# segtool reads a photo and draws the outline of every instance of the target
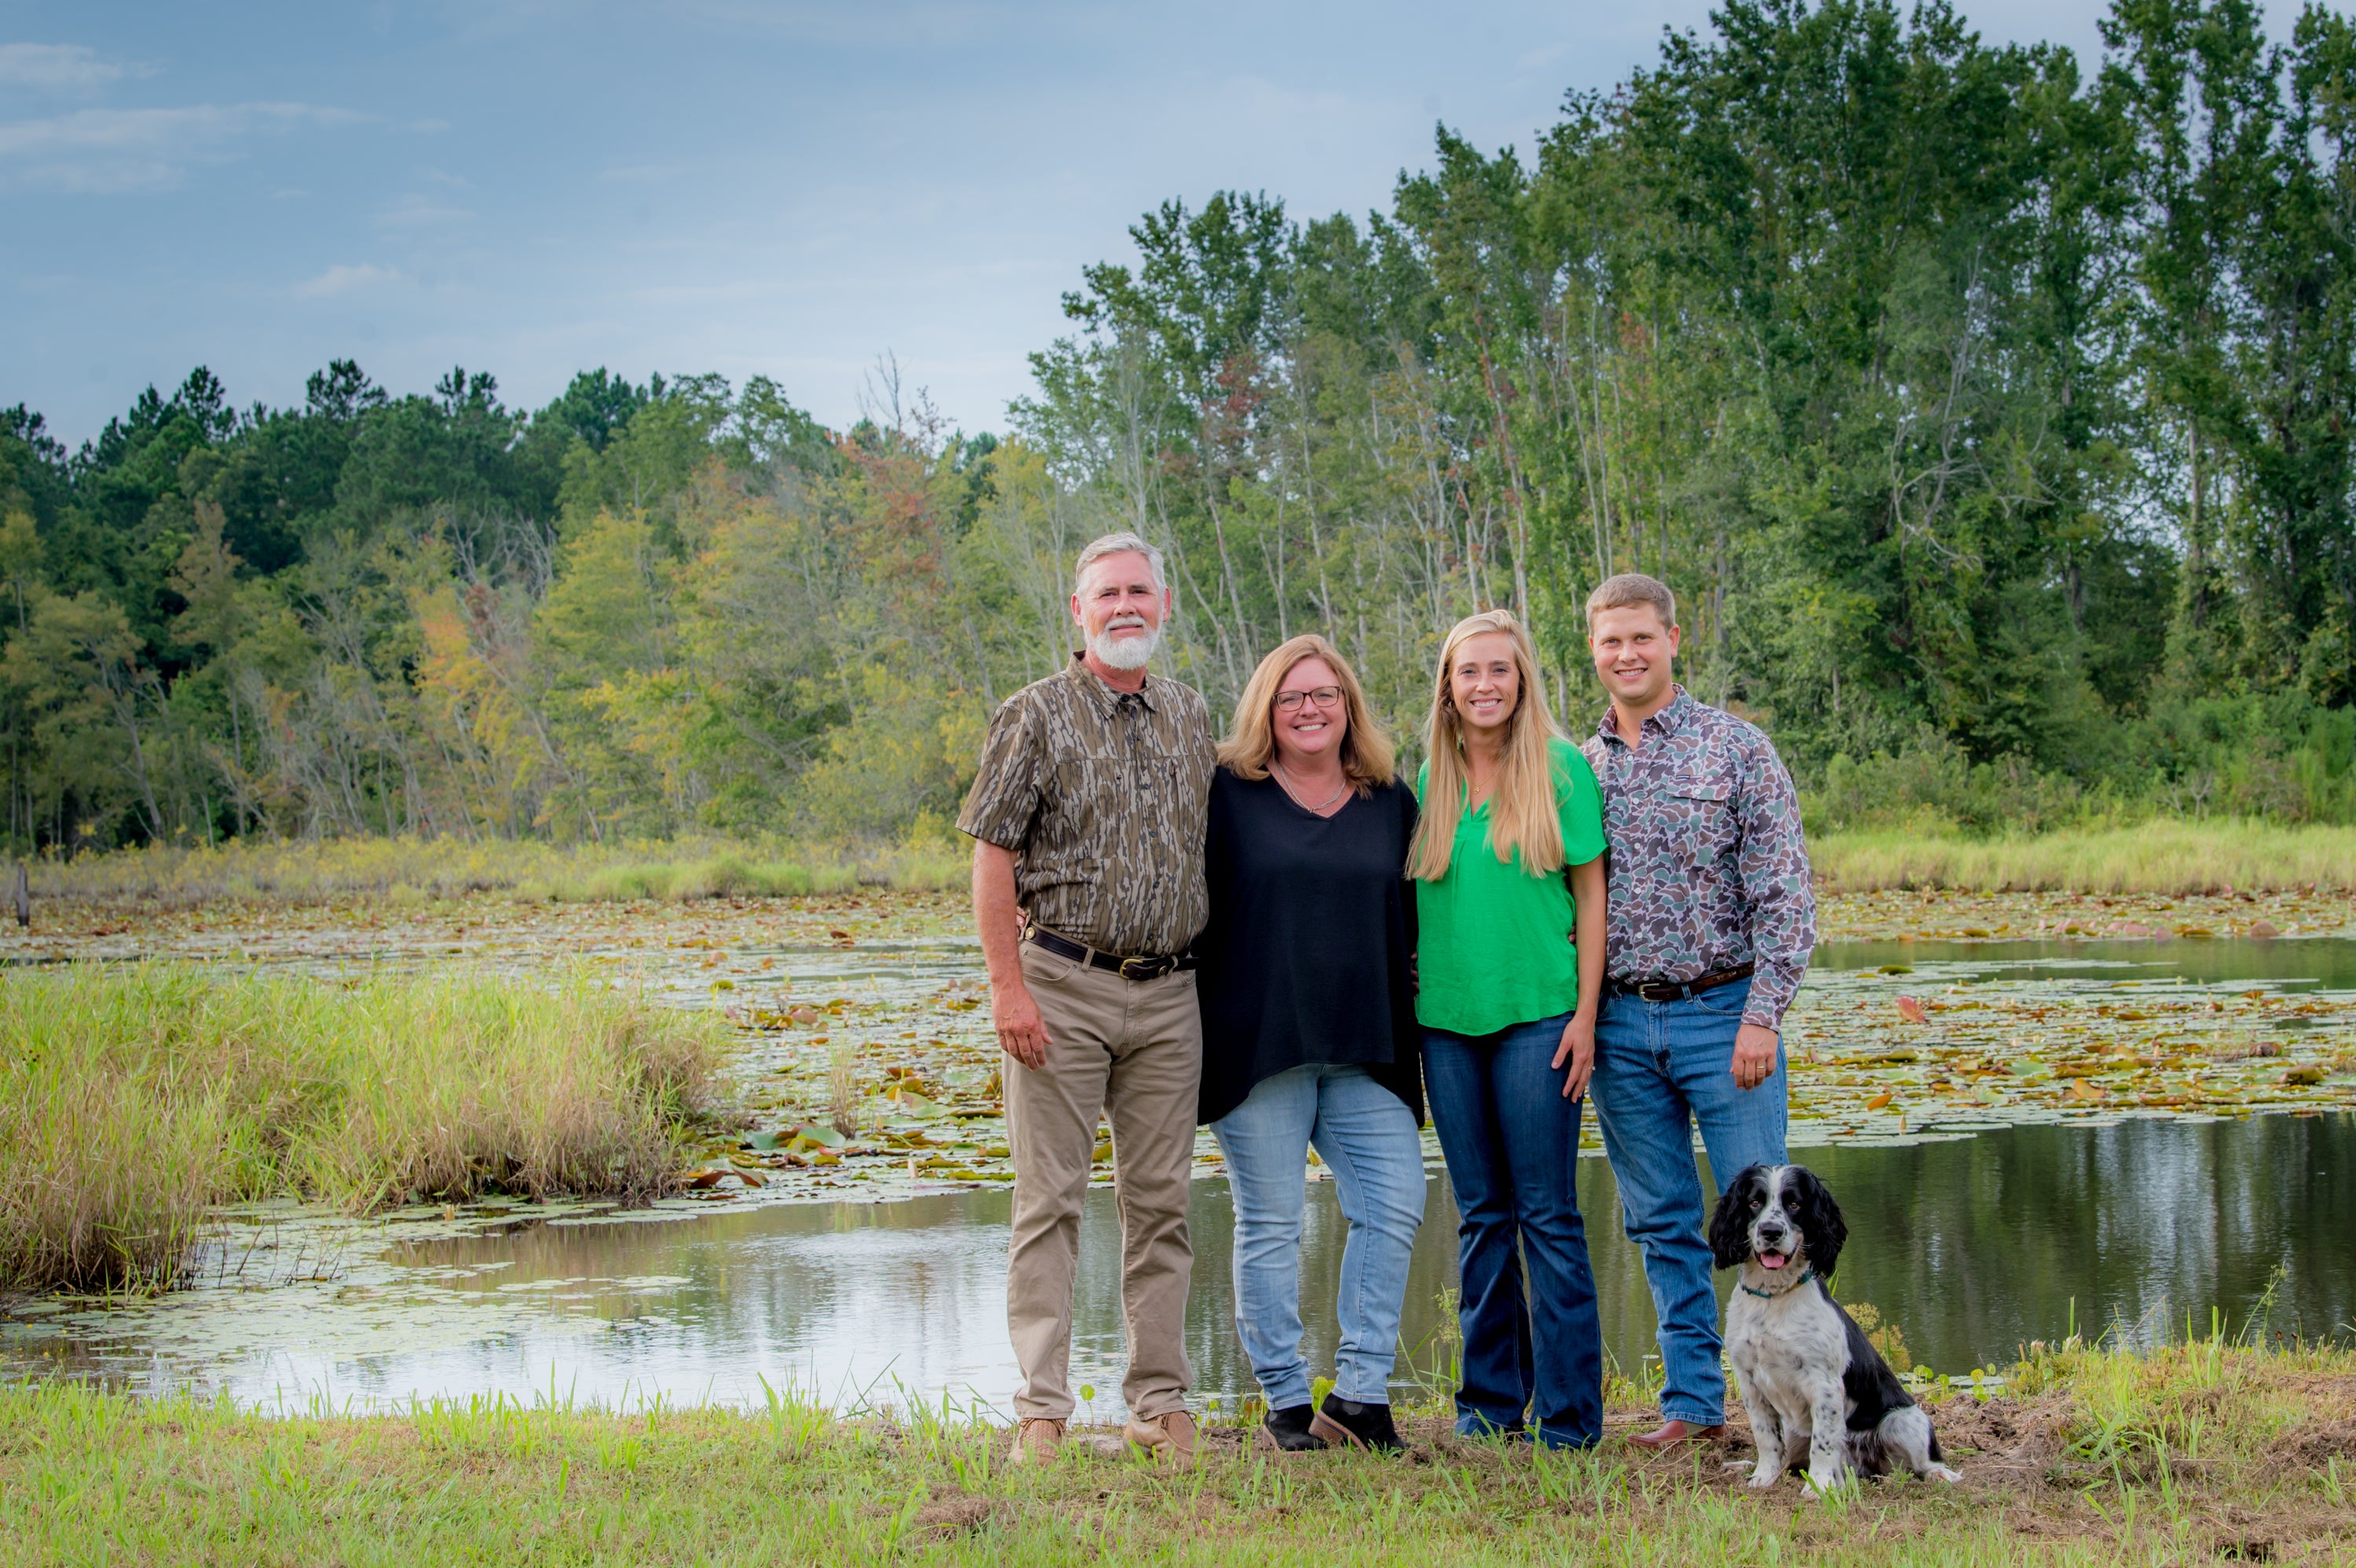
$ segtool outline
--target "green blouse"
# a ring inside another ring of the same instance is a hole
[[[1518,851],[1502,862],[1489,844],[1489,807],[1464,809],[1456,828],[1449,872],[1439,880],[1416,882],[1419,926],[1417,1018],[1422,1026],[1477,1037],[1575,1010],[1579,997],[1574,904],[1565,875],[1531,875],[1524,870]],[[1606,850],[1598,784],[1583,754],[1566,739],[1548,740],[1566,865],[1586,864]],[[1428,763],[1417,781],[1419,797],[1428,788]]]

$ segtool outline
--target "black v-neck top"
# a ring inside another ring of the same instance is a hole
[[[1421,1123],[1420,1032],[1415,1018],[1409,965],[1414,947],[1415,898],[1404,869],[1418,807],[1412,790],[1401,780],[1351,799],[1324,819],[1295,804],[1276,780],[1244,781],[1222,767],[1211,782],[1206,844],[1210,920],[1195,944],[1205,1050],[1198,1114],[1205,1124],[1226,1115],[1265,1078],[1306,1064],[1357,1064],[1400,1097]]]

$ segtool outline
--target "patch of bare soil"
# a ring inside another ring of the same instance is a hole
[[[916,1515],[915,1521],[919,1528],[943,1537],[957,1537],[980,1530],[989,1522],[997,1508],[993,1500],[952,1488],[942,1488]]]
[[[2344,1417],[2335,1420],[2300,1423],[2274,1445],[2273,1455],[2286,1462],[2323,1469],[2337,1459],[2349,1469],[2351,1480],[2356,1480],[2356,1418]]]
[[[2066,1393],[2051,1392],[2022,1400],[1978,1400],[1964,1396],[1931,1405],[1934,1431],[1950,1465],[1968,1476],[2024,1487],[2042,1486],[2063,1448],[2066,1430],[2075,1412],[2075,1402]]]

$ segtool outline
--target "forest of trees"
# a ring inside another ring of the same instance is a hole
[[[1431,168],[1399,179],[1389,212],[1300,220],[1263,193],[1168,203],[1134,226],[1135,257],[1087,268],[1003,436],[963,436],[882,368],[854,429],[824,430],[766,379],[579,378],[545,409],[506,408],[490,376],[454,369],[429,395],[392,396],[347,360],[314,375],[301,408],[240,410],[204,368],[69,453],[26,403],[0,414],[0,700],[12,844],[46,852],[249,834],[637,837],[701,828],[855,842],[942,831],[994,702],[1066,657],[1067,563],[1087,537],[1128,525],[1168,544],[1181,608],[1169,667],[1225,709],[1261,650],[1306,628],[1333,635],[1402,732],[1414,729],[1439,634],[1464,612],[1503,603],[1533,620],[1574,731],[1593,721],[1579,604],[1601,575],[1642,567],[1680,591],[1687,685],[1768,725],[1825,825],[1925,814],[1983,829],[2156,809],[2356,821],[2356,27],[2319,7],[2271,41],[2248,0],[2115,0],[2097,65],[2054,47],[1988,47],[1945,6],[1740,0],[1609,94],[1573,94],[1530,155],[1488,155],[1441,129]]]

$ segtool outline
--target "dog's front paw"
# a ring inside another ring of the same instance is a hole
[[[1812,1470],[1806,1476],[1806,1489],[1812,1499],[1820,1503],[1828,1501],[1835,1492],[1847,1493],[1856,1488],[1854,1477],[1846,1472],[1821,1474]]]
[[[1762,1467],[1754,1470],[1747,1484],[1751,1489],[1765,1490],[1772,1488],[1780,1477],[1775,1470]]]
[[[1925,1473],[1927,1477],[1951,1486],[1964,1479],[1959,1471],[1946,1466],[1933,1463]]]

